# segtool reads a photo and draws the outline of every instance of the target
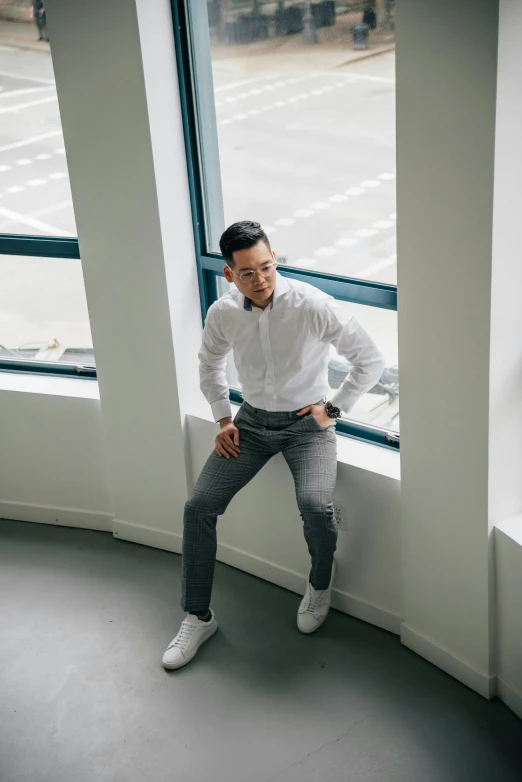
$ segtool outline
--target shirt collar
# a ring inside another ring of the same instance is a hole
[[[289,290],[289,286],[287,281],[283,276],[276,272],[276,282],[272,301],[269,309],[273,309],[274,304],[277,299]],[[243,309],[247,311],[252,311],[252,302],[248,297],[242,296],[242,301]]]

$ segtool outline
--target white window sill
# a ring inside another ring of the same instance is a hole
[[[522,515],[518,514],[496,525],[496,529],[502,532],[516,543],[522,547]]]
[[[400,481],[400,452],[369,443],[362,442],[343,435],[338,435],[338,463],[350,466]],[[189,414],[196,418],[215,423],[208,405],[200,399],[193,401]],[[240,407],[233,404],[232,409],[234,417]]]
[[[7,372],[1,371],[0,376],[0,391],[10,391],[37,394],[93,399],[100,399],[98,382],[92,379],[63,377],[25,373]]]

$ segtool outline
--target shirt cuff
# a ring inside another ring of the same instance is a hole
[[[226,417],[232,418],[232,410],[230,402],[228,399],[225,399],[214,402],[211,406],[212,411],[215,421],[217,422]]]
[[[361,395],[355,395],[345,390],[341,387],[336,392],[330,400],[332,405],[341,409],[344,414],[348,413],[355,405],[360,396]]]

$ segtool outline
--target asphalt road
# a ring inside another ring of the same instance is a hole
[[[265,226],[275,251],[285,255],[288,263],[310,269],[392,283],[396,283],[395,210],[394,53],[387,53],[335,71],[300,71],[271,72],[269,65],[261,77],[239,79],[218,63],[213,67],[225,225],[239,219],[256,219]],[[39,235],[75,236],[76,229],[51,58],[39,53],[0,46],[0,232]],[[33,343],[43,349],[42,357],[58,358],[62,350],[44,350],[56,340],[61,346],[88,347],[92,346],[80,262],[0,256],[0,345],[12,349]],[[382,348],[389,364],[397,363],[395,314],[362,307],[356,314]]]
[[[214,73],[223,195],[226,225],[238,219],[257,219],[266,227],[275,249],[286,255],[290,264],[333,273],[396,284],[396,257],[394,53],[386,53],[333,72],[320,71],[275,73],[241,83],[221,71],[217,62]]]

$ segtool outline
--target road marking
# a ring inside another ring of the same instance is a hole
[[[356,277],[366,278],[375,273],[394,264],[396,261],[398,255],[394,254],[393,255],[375,262],[371,264],[362,270],[357,273]]]
[[[57,95],[44,98],[38,100],[7,107],[0,109],[0,114],[12,113],[28,108],[47,103],[57,100]]]
[[[45,90],[54,89],[54,86],[42,86],[40,87],[34,87],[21,89],[17,90],[13,90],[9,92],[2,92],[0,95],[0,99],[21,95],[28,94],[45,91]]]
[[[11,210],[0,207],[0,216],[4,217],[14,223],[21,223],[39,231],[44,231],[46,234],[58,236],[74,236],[69,232],[64,230],[64,229],[53,226],[34,218],[20,214]]]
[[[321,247],[314,251],[314,255],[321,258],[326,257],[330,257],[337,254],[338,250],[334,247]]]
[[[352,247],[358,244],[358,239],[352,238],[344,238],[335,242],[335,245],[340,247],[347,248]]]
[[[377,230],[369,228],[364,228],[357,231],[355,231],[355,236],[363,238],[369,238],[377,234],[378,232]]]
[[[307,258],[300,258],[291,264],[291,265],[295,266],[299,268],[305,268],[310,267],[316,264],[317,263],[317,259]]]
[[[42,217],[52,213],[58,211],[69,208],[73,206],[72,200],[69,199],[45,208],[33,212],[30,216],[34,218],[38,217]]]
[[[285,218],[281,218],[274,221],[274,225],[284,227],[294,224],[295,221],[293,219]]]
[[[0,76],[6,76],[12,78],[17,78],[22,80],[31,81],[37,83],[45,84],[50,85],[55,85],[55,81],[51,79],[45,79],[38,77],[29,76],[21,75],[10,72],[4,71],[0,71]]]
[[[9,151],[18,148],[59,135],[61,135],[62,131],[58,130],[32,137],[31,138],[16,142],[0,147],[0,152]]]
[[[58,204],[54,204],[51,206],[46,206],[45,209],[39,209],[35,212],[31,213],[30,217],[45,217],[45,215],[49,215],[54,212],[58,212],[62,209],[68,209],[72,206],[72,202],[70,198],[66,201],[62,201]]]
[[[273,75],[269,77],[262,77],[252,78],[235,82],[231,84],[223,85],[214,89],[214,92],[217,93],[230,90],[247,84],[251,84],[257,82],[262,81],[267,78],[278,78],[278,75]]]
[[[365,74],[355,73],[351,73],[350,77],[355,80],[375,82],[378,83],[395,84],[395,78],[374,76]]]

